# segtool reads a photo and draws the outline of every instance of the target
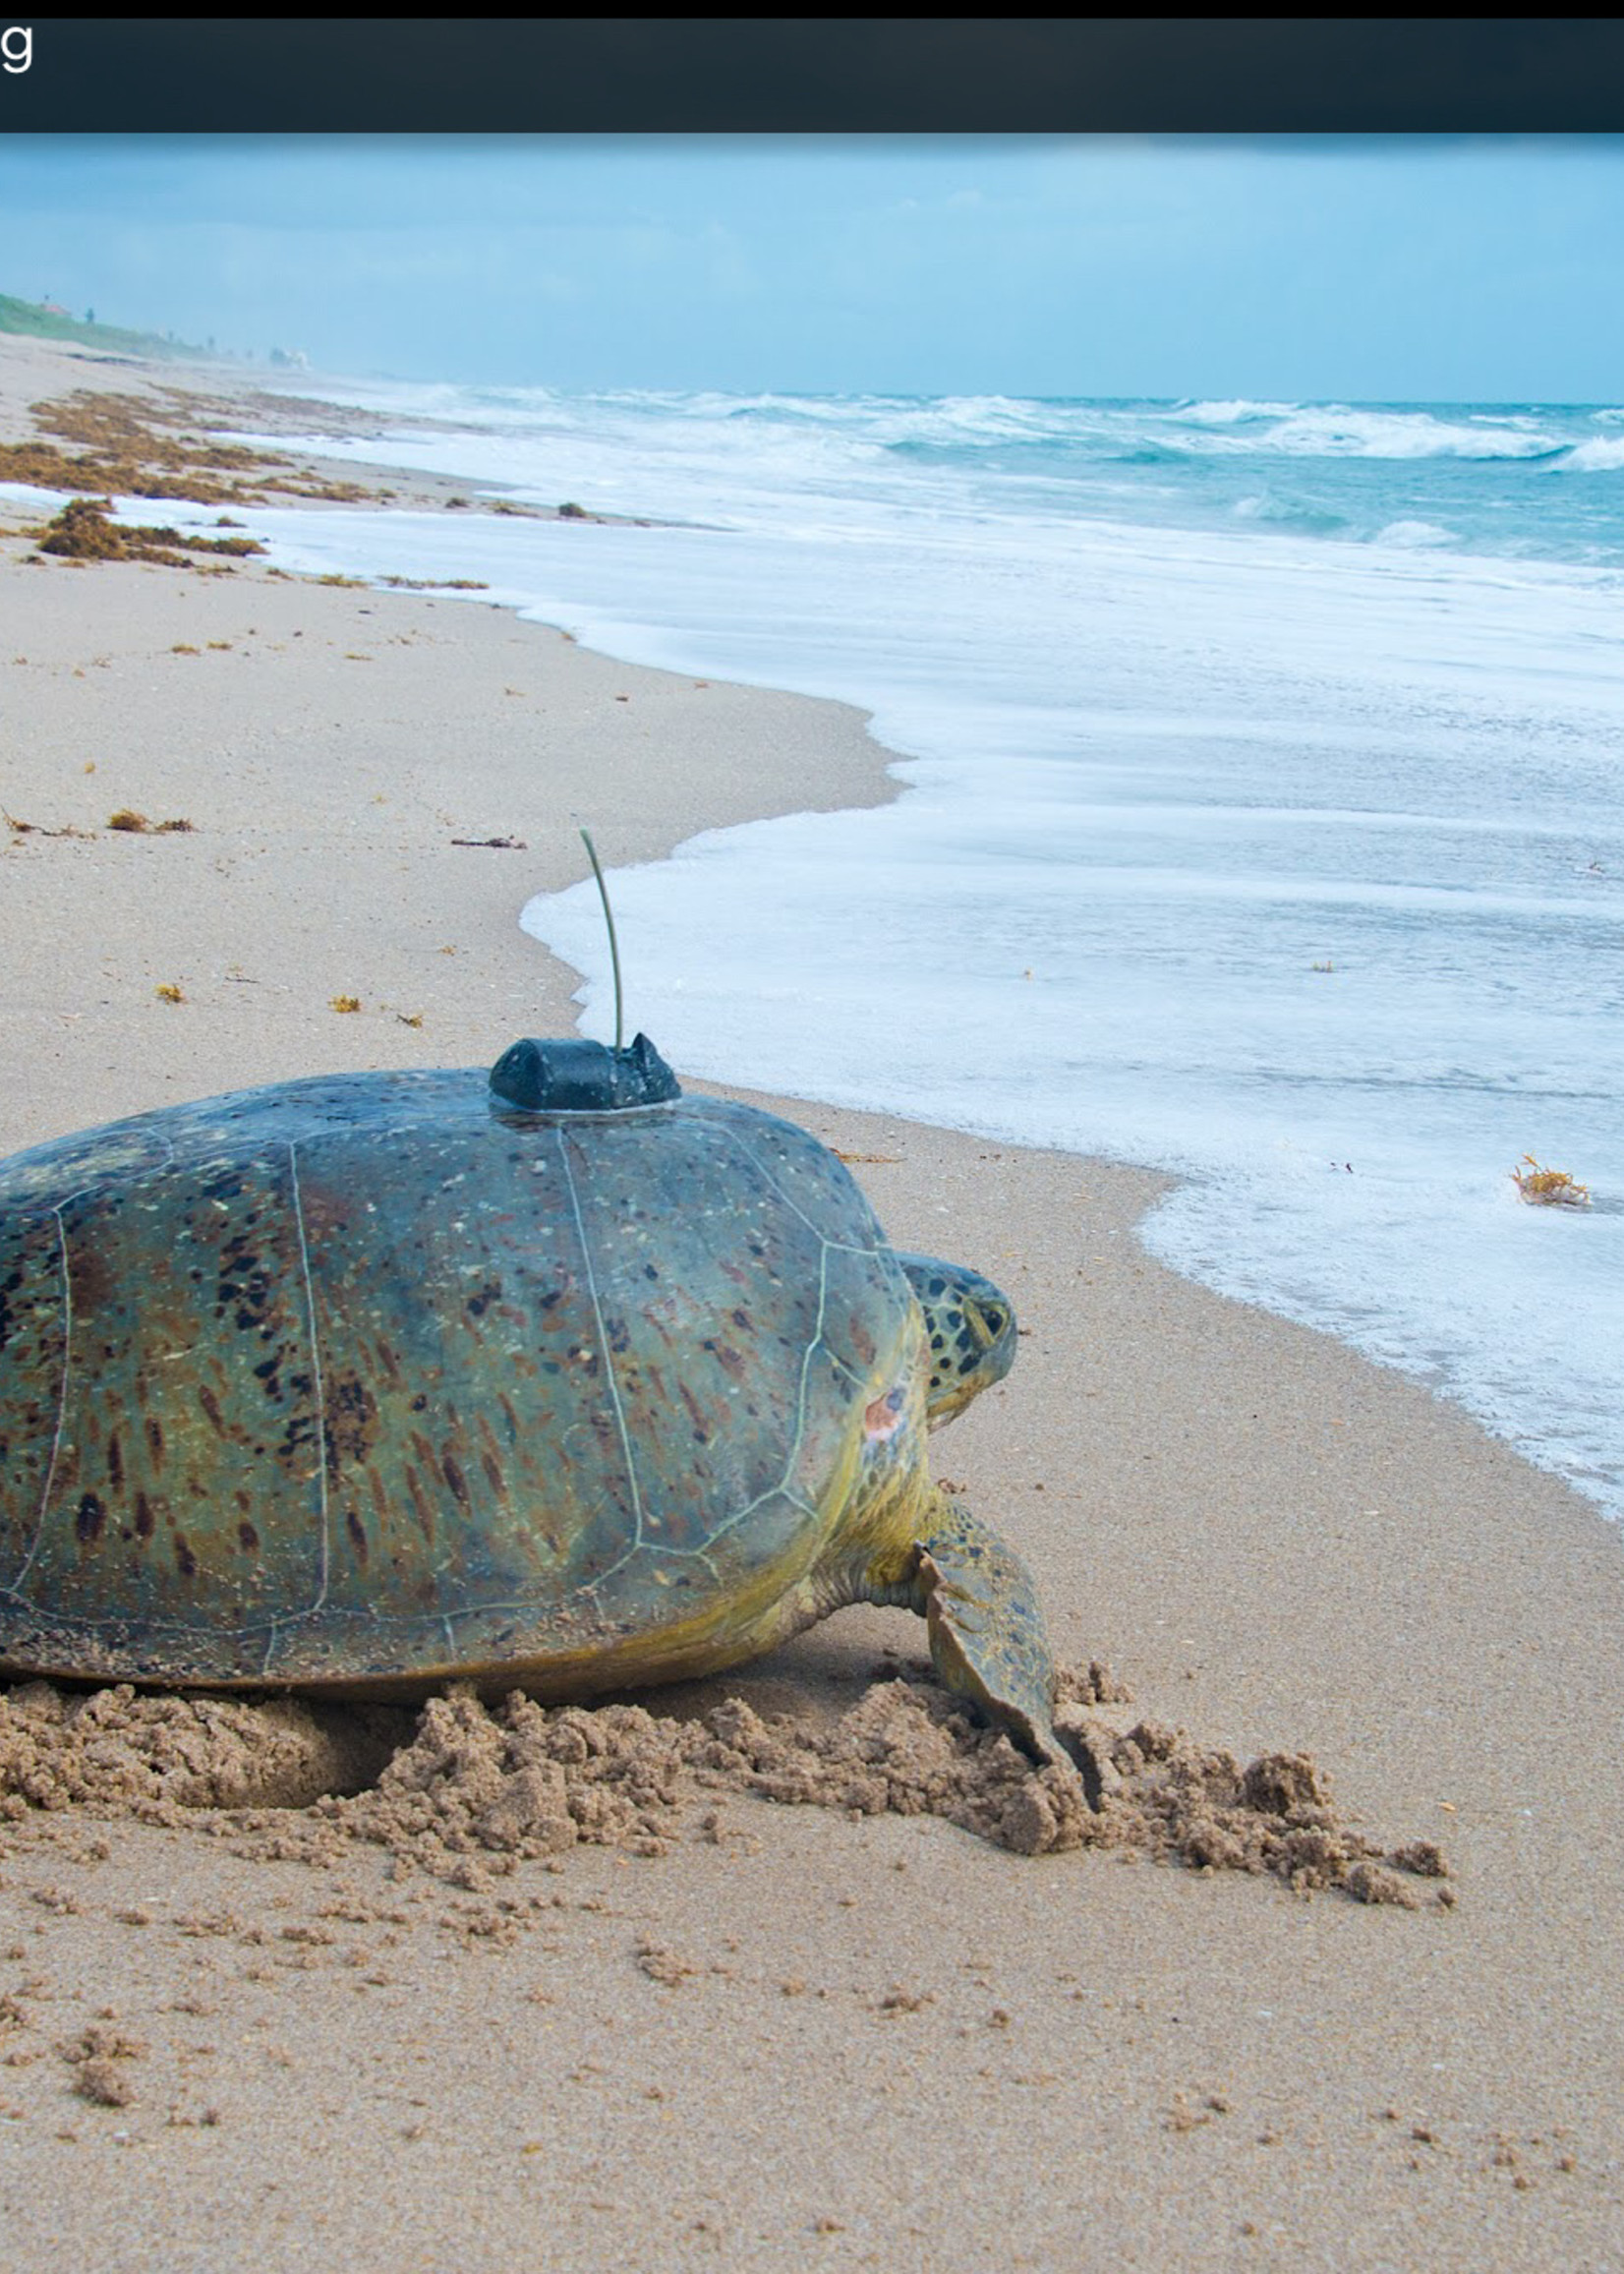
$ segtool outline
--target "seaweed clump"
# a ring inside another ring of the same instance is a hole
[[[184,534],[170,526],[121,525],[112,520],[112,499],[81,496],[73,497],[48,524],[39,542],[39,552],[78,562],[133,559],[183,568],[194,566],[191,554],[224,554],[238,557],[264,553],[263,545],[250,538],[205,538]]]
[[[386,588],[416,591],[449,590],[454,591],[485,591],[491,589],[486,581],[467,578],[435,579],[388,575],[379,580]]]
[[[1576,1207],[1585,1207],[1591,1204],[1591,1191],[1565,1171],[1541,1167],[1533,1155],[1525,1154],[1524,1165],[1511,1172],[1523,1200],[1532,1204]]]
[[[153,823],[140,811],[127,807],[121,807],[108,816],[106,826],[111,832],[131,834],[189,834],[195,832],[195,824],[186,818],[176,817]]]
[[[227,426],[265,407],[262,397],[246,405],[191,396],[178,389],[161,388],[145,397],[85,391],[30,406],[43,438],[0,445],[0,479],[49,488],[223,504],[263,503],[268,491],[333,502],[361,502],[372,494],[360,484],[329,481],[270,452],[216,440],[199,426]]]

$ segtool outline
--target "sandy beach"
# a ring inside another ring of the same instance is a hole
[[[0,2214],[16,2263],[59,2269],[667,2267],[1616,2269],[1624,2266],[1624,1905],[1617,1765],[1624,1722],[1624,1562],[1615,1529],[1442,1401],[1328,1339],[1212,1295],[1151,1261],[1133,1228],[1162,1186],[1150,1174],[825,1107],[762,1099],[845,1154],[897,1244],[963,1257],[1009,1289],[1025,1330],[1015,1371],[934,1444],[934,1463],[1032,1562],[1062,1662],[1105,1667],[1127,1696],[1097,1702],[1113,1728],[1185,1730],[1191,1756],[1309,1755],[1341,1828],[1383,1852],[1436,1842],[1449,1876],[1406,1875],[1399,1903],[1100,1842],[1025,1855],[933,1812],[899,1773],[878,1799],[807,1777],[808,1805],[778,1804],[730,1771],[692,1790],[673,1767],[611,1837],[513,1849],[368,1833],[364,1805],[402,1727],[172,1720],[160,1742],[116,1702],[92,1744],[78,1701],[0,1697]],[[35,514],[0,505],[0,948],[14,1074],[0,1089],[0,1151],[207,1093],[342,1069],[487,1065],[517,1035],[570,1032],[574,977],[518,929],[524,900],[584,874],[583,821],[609,865],[653,858],[702,828],[895,794],[863,718],[839,706],[624,667],[467,598],[288,579],[252,557],[194,566],[36,557]],[[779,1731],[839,1732],[894,1692],[932,1744],[925,1631],[903,1612],[855,1609],[725,1679],[637,1701],[691,1727],[734,1697]],[[35,401],[247,384],[0,339],[0,441],[27,439]],[[378,477],[395,497],[444,504],[447,484]],[[286,1790],[264,1769],[280,1728],[292,1766]]]

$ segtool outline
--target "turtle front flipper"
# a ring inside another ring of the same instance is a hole
[[[1032,1758],[1076,1773],[1077,1766],[1054,1728],[1055,1672],[1034,1581],[1024,1562],[996,1531],[938,1491],[928,1502],[928,1529],[914,1542],[910,1593],[912,1607],[927,1619],[932,1660],[939,1677],[949,1689],[971,1700]]]

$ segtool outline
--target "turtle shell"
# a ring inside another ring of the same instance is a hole
[[[805,1131],[750,1108],[695,1096],[618,1114],[521,1112],[493,1106],[477,1070],[317,1079],[163,1110],[32,1149],[0,1165],[0,1669],[115,1678],[397,1691],[467,1670],[567,1694],[606,1653],[626,1676],[658,1668],[673,1634],[722,1629],[744,1603],[770,1604],[806,1572],[846,1500],[867,1399],[914,1368],[919,1317],[906,1279],[849,1173]]]

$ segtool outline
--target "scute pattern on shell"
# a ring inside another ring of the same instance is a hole
[[[731,1603],[773,1569],[804,1571],[828,1527],[831,1493],[878,1368],[904,1362],[914,1315],[906,1281],[847,1172],[803,1130],[741,1106],[697,1097],[615,1116],[493,1111],[477,1071],[319,1079],[162,1111],[18,1155],[0,1167],[0,1666],[135,1678],[339,1683],[609,1646]]]

